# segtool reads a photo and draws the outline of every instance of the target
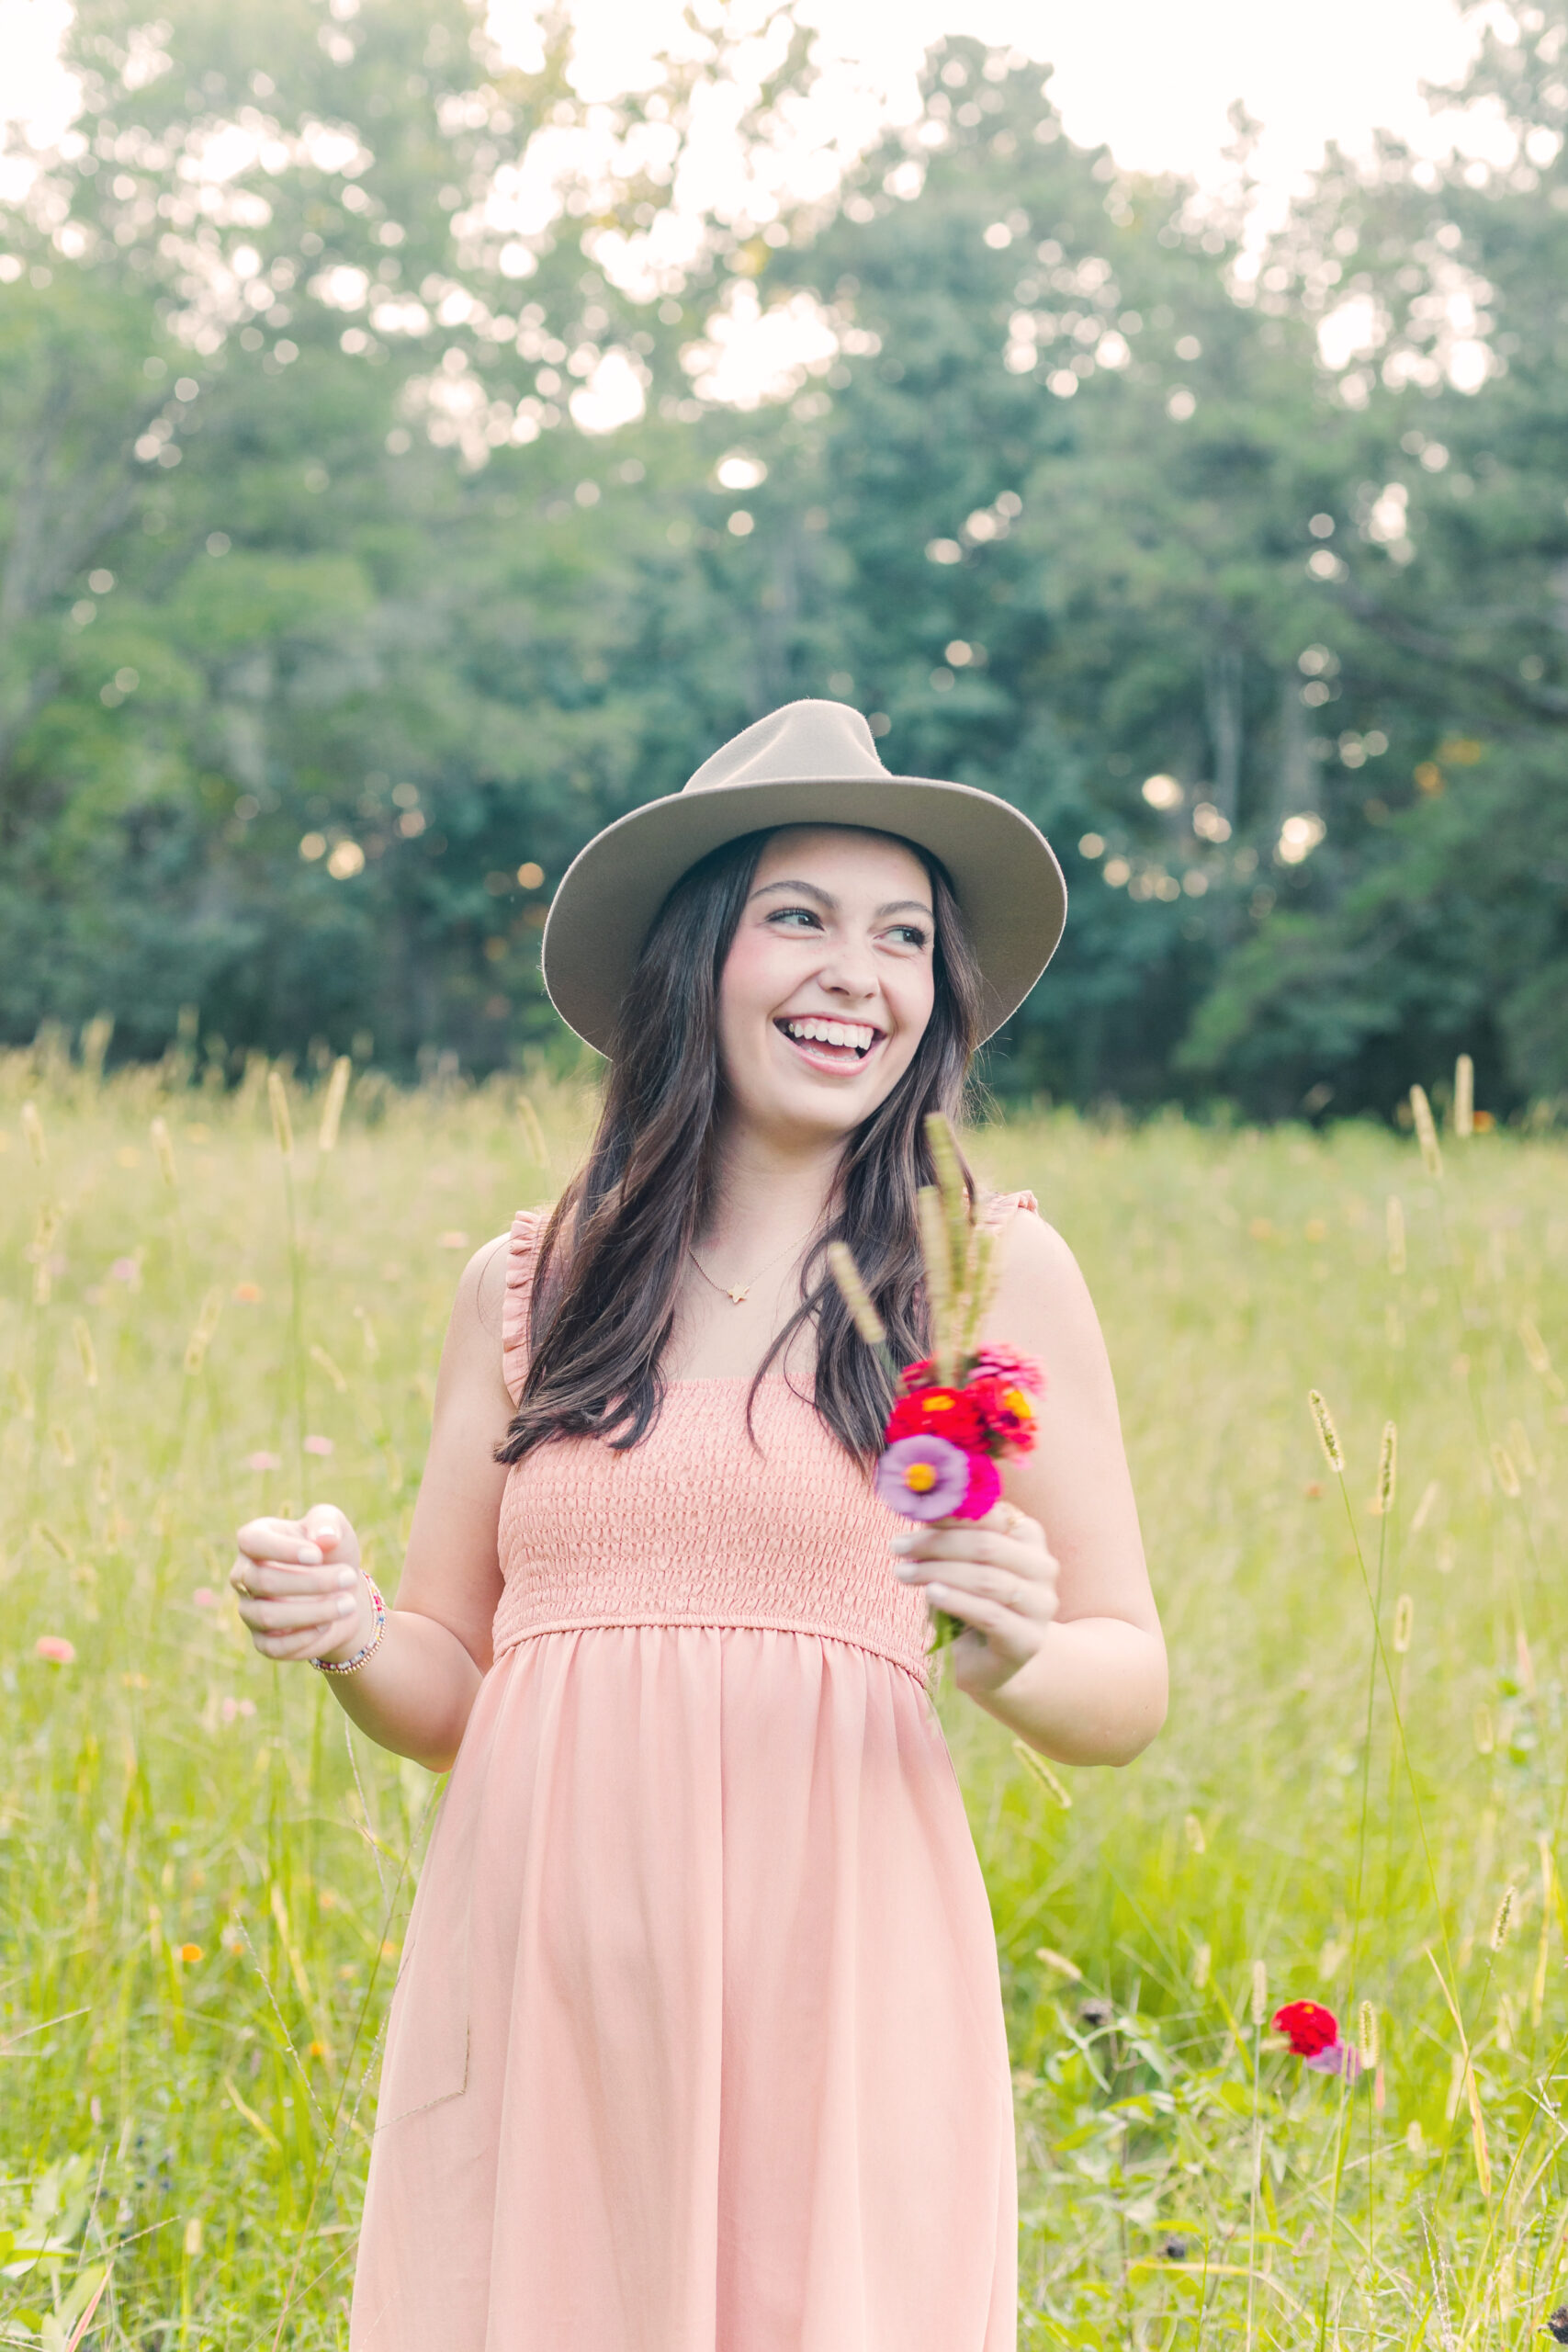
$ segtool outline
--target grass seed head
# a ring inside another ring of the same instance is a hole
[[[1461,1053],[1457,1057],[1455,1072],[1452,1121],[1453,1132],[1457,1139],[1469,1139],[1473,1132],[1473,1063],[1471,1055]]]
[[[1490,1935],[1490,1947],[1495,1953],[1502,1951],[1508,1930],[1516,1897],[1516,1889],[1510,1884],[1506,1888],[1496,1912]]]
[[[1203,1941],[1198,1944],[1194,1955],[1192,1980],[1194,1990],[1205,1989],[1209,1980],[1212,1964],[1212,1948],[1209,1942]]]
[[[281,1074],[275,1069],[267,1072],[267,1092],[275,1139],[280,1154],[287,1159],[292,1159],[293,1151],[293,1132],[286,1087]]]
[[[1379,2059],[1379,2034],[1377,2015],[1373,2003],[1364,1999],[1359,2006],[1358,2023],[1358,2048],[1363,2068],[1369,2071],[1375,2069]]]
[[[1267,2018],[1269,2003],[1268,1972],[1266,1962],[1260,1959],[1253,1961],[1251,1973],[1250,2015],[1254,2027],[1260,2029]]]
[[[154,1151],[165,1185],[172,1191],[177,1188],[177,1172],[172,1138],[166,1121],[160,1114],[151,1121],[150,1134]]]
[[[1405,1225],[1402,1203],[1398,1195],[1389,1194],[1386,1204],[1387,1261],[1390,1273],[1400,1277],[1406,1272],[1407,1261]]]
[[[41,1118],[35,1102],[29,1100],[23,1103],[20,1115],[22,1131],[34,1164],[41,1168],[48,1165],[48,1149]]]
[[[335,1149],[338,1141],[341,1120],[352,1072],[352,1058],[347,1055],[338,1057],[334,1061],[327,1087],[318,1136],[318,1148],[323,1152],[330,1152]]]
[[[1414,1600],[1409,1593],[1401,1593],[1396,1600],[1393,1634],[1393,1646],[1396,1655],[1405,1655],[1411,1646],[1414,1623]]]
[[[1013,1751],[1033,1777],[1039,1781],[1054,1802],[1063,1810],[1071,1810],[1073,1801],[1069,1792],[1043,1758],[1021,1739],[1014,1739],[1012,1743]]]
[[[876,1310],[849,1246],[840,1240],[829,1243],[827,1253],[830,1271],[858,1335],[870,1346],[881,1346],[886,1341],[886,1327]]]
[[[1320,1392],[1313,1388],[1308,1395],[1309,1406],[1321,1446],[1329,1467],[1337,1476],[1343,1476],[1345,1472],[1345,1459],[1335,1424],[1325,1399]]]
[[[1494,1442],[1490,1450],[1493,1467],[1505,1495],[1511,1498],[1518,1498],[1521,1493],[1521,1485],[1516,1465],[1506,1448],[1499,1442]]]
[[[1473,1736],[1477,1753],[1483,1757],[1493,1755],[1495,1748],[1495,1727],[1491,1708],[1483,1702],[1475,1707],[1473,1714]]]
[[[1409,1101],[1423,1163],[1428,1174],[1435,1178],[1442,1177],[1443,1166],[1435,1121],[1427,1096],[1422,1086],[1415,1085],[1410,1089]]]
[[[1380,1510],[1384,1516],[1392,1510],[1395,1496],[1397,1474],[1397,1427],[1392,1419],[1384,1424],[1380,1455],[1377,1493]]]
[[[90,1330],[85,1319],[79,1316],[73,1320],[73,1334],[85,1385],[90,1388],[96,1388],[99,1380],[95,1349]]]
[[[196,1325],[187,1342],[183,1366],[187,1374],[194,1374],[200,1370],[221,1314],[223,1300],[222,1290],[215,1286],[208,1291]]]

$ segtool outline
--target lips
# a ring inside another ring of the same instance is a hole
[[[881,1045],[885,1034],[873,1023],[847,1022],[824,1016],[782,1016],[773,1024],[793,1051],[814,1069],[840,1075],[860,1070]]]

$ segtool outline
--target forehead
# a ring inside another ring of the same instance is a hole
[[[800,827],[781,828],[771,835],[760,854],[753,888],[784,876],[810,880],[838,898],[869,892],[881,899],[898,896],[931,904],[929,874],[919,856],[906,842],[889,834],[851,827]]]

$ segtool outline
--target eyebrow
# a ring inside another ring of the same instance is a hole
[[[829,910],[837,910],[840,903],[832,894],[806,880],[784,878],[761,888],[752,893],[753,899],[780,891],[808,897]],[[874,910],[876,918],[881,919],[897,912],[912,910],[922,914],[929,920],[934,920],[932,909],[924,902],[910,898],[885,903]]]

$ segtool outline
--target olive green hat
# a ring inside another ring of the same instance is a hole
[[[609,1052],[620,1007],[650,926],[674,883],[707,853],[754,831],[796,825],[852,827],[897,836],[938,858],[952,880],[983,979],[981,1034],[988,1035],[1014,1012],[1037,981],[1059,942],[1067,896],[1060,867],[1043,834],[1018,808],[991,794],[957,783],[892,775],[880,761],[867,720],[838,702],[810,699],[789,704],[753,723],[707,759],[680,792],[646,803],[605,828],[581,851],[555,892],[541,946],[546,988],[561,1018],[592,1046]]]

